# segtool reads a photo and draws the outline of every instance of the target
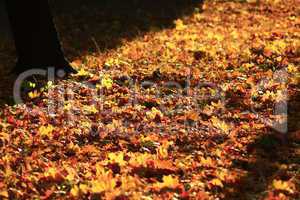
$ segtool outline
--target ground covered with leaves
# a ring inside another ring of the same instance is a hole
[[[117,47],[103,50],[103,45],[98,46],[96,40],[92,40],[99,52],[87,54],[72,61],[72,65],[80,72],[69,79],[50,82],[39,90],[34,82],[29,82],[26,87],[31,89],[24,97],[30,100],[24,105],[5,106],[1,109],[0,130],[0,193],[1,199],[142,199],[279,199],[300,199],[300,191],[299,73],[300,53],[300,2],[296,0],[270,0],[250,1],[207,1],[195,7],[192,13],[174,20],[173,25],[163,29],[154,25],[136,37],[122,40]],[[117,21],[111,31],[118,28]],[[65,41],[72,40],[63,35]]]

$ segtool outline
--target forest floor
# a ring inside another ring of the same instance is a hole
[[[167,9],[174,17],[166,19],[160,14],[144,11],[148,6],[136,12],[133,18],[116,17],[111,9],[98,11],[97,6],[83,7],[66,14],[57,13],[56,18],[66,53],[79,73],[66,80],[49,81],[41,88],[33,81],[28,81],[24,88],[23,97],[28,100],[25,104],[1,106],[0,116],[0,199],[134,199],[138,200],[163,199],[250,199],[300,199],[300,98],[299,87],[300,69],[300,2],[296,0],[262,0],[258,2],[249,0],[245,1],[206,1],[202,4],[195,4],[186,12]],[[135,16],[140,16],[137,21],[131,22]]]

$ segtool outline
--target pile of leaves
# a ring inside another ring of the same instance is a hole
[[[262,0],[250,1],[207,1],[191,14],[175,21],[173,27],[160,30],[154,29],[132,40],[124,40],[119,47],[103,52],[86,55],[73,61],[72,65],[80,72],[67,80],[50,81],[41,89],[34,83],[29,83],[30,92],[26,93],[28,102],[22,105],[6,106],[1,109],[0,130],[0,198],[7,199],[176,199],[300,199],[300,156],[299,108],[300,18],[299,1]],[[287,106],[292,109],[291,113],[284,112]]]

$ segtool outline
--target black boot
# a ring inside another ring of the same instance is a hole
[[[6,0],[7,9],[11,25],[18,57],[18,61],[15,68],[14,67],[13,72],[18,74],[30,69],[37,68],[42,68],[55,67],[57,71],[59,69],[64,70],[66,74],[75,73],[77,72],[69,64],[65,58],[61,47],[52,17],[48,0]]]

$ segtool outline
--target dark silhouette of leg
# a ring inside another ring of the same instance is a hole
[[[52,17],[48,0],[5,0],[9,18],[13,34],[15,40],[15,44],[18,56],[18,61],[14,70],[15,73],[20,73],[29,69],[36,68],[46,68],[51,66],[57,69],[62,69],[67,73],[77,73],[69,64],[64,57],[63,53]]]

